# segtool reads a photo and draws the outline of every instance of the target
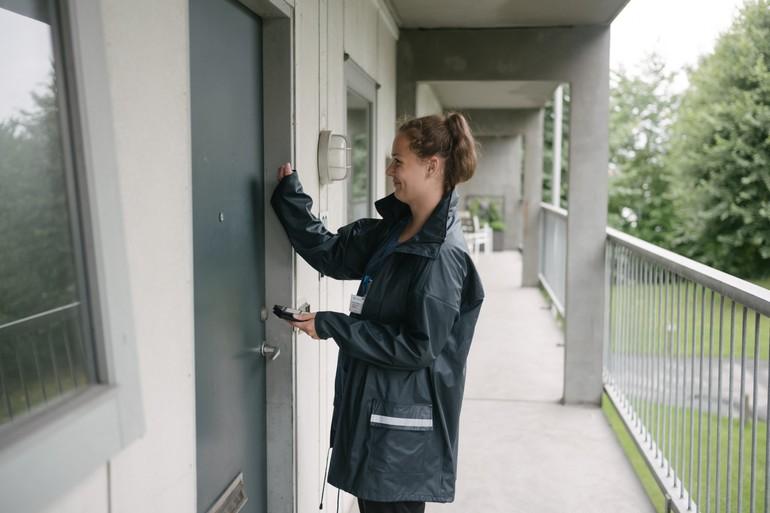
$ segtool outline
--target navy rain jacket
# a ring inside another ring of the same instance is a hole
[[[395,247],[369,286],[360,315],[325,311],[316,314],[315,325],[320,338],[333,338],[339,346],[331,436],[332,455],[327,482],[362,499],[386,502],[406,501],[449,502],[454,500],[458,447],[459,419],[464,389],[466,361],[484,295],[480,278],[468,253],[457,212],[458,194],[454,189],[445,195],[419,233]],[[361,279],[368,260],[387,236],[390,227],[410,214],[409,207],[392,194],[374,203],[383,219],[363,218],[345,226],[334,235],[311,213],[312,199],[303,191],[296,172],[281,179],[270,201],[296,251],[318,272],[336,279]]]

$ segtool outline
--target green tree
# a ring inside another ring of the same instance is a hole
[[[622,69],[611,72],[609,149],[610,155],[608,213],[608,222],[610,226],[655,244],[668,247],[672,230],[677,218],[671,196],[672,178],[666,161],[671,123],[678,104],[678,97],[670,91],[675,74],[667,70],[661,57],[656,52],[645,57],[639,74],[631,74]]]
[[[15,116],[0,121],[0,239],[3,243],[0,253],[0,323],[8,322],[76,301],[77,295],[73,248],[69,222],[69,209],[60,135],[56,85],[52,71],[41,93],[32,93],[34,107]]]
[[[677,204],[682,206],[684,219],[678,226],[675,243],[678,251],[706,264],[745,278],[767,276],[770,272],[770,5],[767,0],[752,0],[745,4],[730,28],[717,41],[713,53],[701,58],[695,69],[689,72],[690,87],[684,95],[677,119],[672,129],[672,168],[677,172],[675,192]]]

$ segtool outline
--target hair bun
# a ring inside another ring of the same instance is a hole
[[[448,130],[451,135],[451,147],[450,151],[451,163],[451,177],[452,187],[458,183],[464,182],[468,180],[474,175],[477,164],[477,159],[476,142],[472,134],[469,126],[465,118],[461,113],[455,112],[449,112],[446,116],[446,122]]]

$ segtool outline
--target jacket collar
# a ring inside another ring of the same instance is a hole
[[[442,198],[419,232],[410,239],[396,247],[395,252],[411,253],[434,258],[445,239],[448,230],[456,218],[456,213],[459,200],[459,195],[455,188],[451,188]],[[376,209],[385,220],[394,223],[411,214],[408,205],[400,201],[393,193],[375,202]]]

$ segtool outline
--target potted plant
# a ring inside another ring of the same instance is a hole
[[[502,216],[497,204],[493,202],[489,202],[487,210],[487,219],[489,224],[493,231],[493,251],[502,251],[504,242],[504,233],[506,226],[502,219]]]
[[[498,198],[490,197],[484,197],[483,200],[478,198],[473,198],[468,201],[467,207],[471,214],[478,217],[482,226],[487,225],[493,230],[493,251],[499,251],[503,250],[504,236],[506,225],[503,221],[500,209],[499,201],[494,201]]]

